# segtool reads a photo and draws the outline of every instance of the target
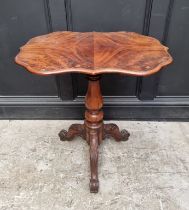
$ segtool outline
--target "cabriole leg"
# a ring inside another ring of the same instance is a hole
[[[85,134],[85,128],[83,124],[73,124],[69,127],[68,131],[64,130],[64,129],[59,132],[59,136],[61,141],[70,141],[74,139],[74,138],[79,136],[84,139],[86,139]]]

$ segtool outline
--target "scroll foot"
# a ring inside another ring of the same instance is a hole
[[[84,140],[86,139],[85,136],[85,129],[83,124],[72,124],[68,130],[69,131],[64,130],[64,129],[60,131],[58,135],[59,135],[61,141],[70,141],[74,139],[74,138],[79,136],[80,137],[84,139]]]
[[[120,131],[118,126],[116,124],[110,123],[112,124],[104,124],[103,131],[103,139],[112,137],[113,139],[114,137],[115,141],[127,141],[130,135],[128,131],[126,130],[125,129]]]

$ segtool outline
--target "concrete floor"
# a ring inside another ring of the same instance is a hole
[[[89,160],[88,145],[79,138],[71,142],[60,142],[57,134],[62,128],[66,128],[73,122],[69,121],[0,121],[0,210],[65,210],[69,209],[86,210],[100,209],[105,210],[189,210],[189,123],[167,122],[117,122],[121,128],[126,128],[131,132],[130,141],[117,143],[112,140],[108,139],[104,141],[99,150],[99,170],[100,190],[98,194],[90,194],[88,186],[89,182]]]

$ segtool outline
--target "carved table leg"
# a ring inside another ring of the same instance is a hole
[[[98,176],[98,146],[101,142],[102,140],[102,136],[103,116],[103,112],[101,109],[103,105],[103,101],[102,96],[100,90],[99,80],[99,76],[92,77],[90,76],[87,78],[89,79],[88,88],[85,100],[85,104],[86,108],[85,117],[86,137],[86,139],[90,146],[90,166],[91,172],[90,187],[90,191],[94,193],[98,192],[99,185]]]
[[[125,129],[120,131],[118,126],[116,124],[110,123],[112,124],[104,124],[103,127],[103,139],[107,138],[112,137],[116,140],[114,141],[127,141],[130,135],[128,131],[126,130]]]
[[[90,185],[90,192],[95,193],[99,192],[98,191],[99,186],[98,173],[98,135],[96,131],[95,130],[93,131],[89,131],[90,138],[89,136],[90,144],[90,163],[91,177],[89,187]]]
[[[83,124],[73,124],[69,127],[68,131],[64,130],[64,129],[59,132],[59,136],[61,141],[69,141],[78,136],[83,137],[81,138],[86,139],[85,134],[85,128]]]

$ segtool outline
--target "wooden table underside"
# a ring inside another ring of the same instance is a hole
[[[138,76],[145,76],[153,74],[157,72],[163,67],[171,63],[172,59],[168,52],[168,48],[164,46],[156,39],[131,32],[111,32],[107,33],[93,32],[84,33],[74,32],[55,32],[53,33],[41,36],[31,39],[26,45],[22,47],[20,53],[16,56],[15,61],[19,64],[23,66],[28,70],[33,73],[41,75],[50,75],[61,74],[71,72],[83,73],[88,75],[88,88],[85,100],[85,105],[86,107],[84,124],[75,124],[71,125],[68,131],[62,130],[59,134],[61,140],[72,140],[74,137],[79,136],[86,140],[90,147],[90,166],[91,170],[90,189],[91,192],[98,192],[99,185],[98,176],[98,146],[105,138],[110,137],[114,138],[117,141],[124,141],[128,140],[130,134],[126,130],[120,131],[117,125],[113,124],[103,124],[103,113],[102,109],[103,105],[103,100],[100,89],[100,75],[104,73],[119,73]]]

